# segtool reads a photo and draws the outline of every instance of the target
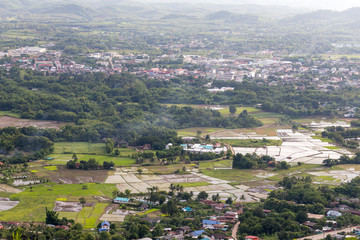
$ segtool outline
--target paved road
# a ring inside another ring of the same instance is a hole
[[[334,235],[341,232],[350,232],[356,228],[360,227],[360,226],[352,226],[354,227],[350,227],[334,231],[328,232],[322,233],[324,234],[319,234],[306,237],[298,239],[299,240],[309,239],[314,240],[319,240],[324,239],[327,235],[331,234],[329,235]]]
[[[237,240],[237,236],[238,228],[240,224],[240,221],[237,221],[237,222],[234,226],[232,230],[232,238],[236,240]]]

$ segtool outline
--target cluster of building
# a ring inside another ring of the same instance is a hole
[[[222,146],[220,143],[215,143],[217,144],[183,144],[180,146],[184,149],[183,150],[194,153],[207,153],[209,152],[219,154],[222,152],[226,153],[227,151],[227,147]]]
[[[102,72],[109,74],[125,72],[160,80],[169,80],[175,77],[184,76],[192,77],[192,79],[202,78],[206,78],[210,80],[233,81],[237,81],[241,82],[245,79],[256,82],[262,85],[268,85],[273,86],[290,84],[294,84],[300,89],[304,89],[310,86],[326,91],[330,89],[336,89],[345,86],[359,86],[360,70],[360,61],[356,59],[303,59],[299,58],[291,61],[285,61],[274,58],[265,60],[261,58],[248,58],[239,56],[235,53],[227,58],[214,58],[196,55],[166,54],[155,56],[150,56],[146,54],[120,54],[116,52],[99,52],[80,56],[97,60],[90,66],[81,63],[77,63],[69,58],[63,57],[61,51],[48,50],[42,47],[24,47],[4,52],[0,52],[0,58],[8,57],[6,62],[0,65],[0,67],[8,69],[16,65],[23,68],[52,73],[65,73]],[[235,90],[232,88],[211,88],[207,90],[214,93]],[[164,68],[163,65],[175,67],[170,67]],[[175,68],[180,65],[183,68]]]

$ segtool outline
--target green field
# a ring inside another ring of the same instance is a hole
[[[282,145],[282,141],[280,140],[265,140],[267,141],[260,140],[242,139],[218,139],[217,142],[221,143],[225,143],[235,147],[254,147],[273,146],[280,146]]]
[[[58,170],[57,166],[44,166],[45,169],[52,171],[57,171]]]
[[[75,197],[77,199],[81,197],[106,196],[112,198],[112,193],[116,188],[115,184],[101,184],[87,183],[88,189],[82,189],[82,184],[60,184],[48,183],[39,185],[32,186],[32,192],[28,186],[25,191],[11,196],[11,200],[19,200],[20,202],[17,206],[9,210],[0,212],[0,219],[3,221],[19,221],[23,222],[30,221],[45,221],[45,208],[53,209],[56,199],[61,198]]]
[[[322,141],[322,142],[326,142],[331,143],[334,141],[328,138],[324,138],[320,136],[312,136],[313,139],[318,139]]]
[[[123,157],[105,156],[101,155],[81,154],[77,154],[78,159],[87,161],[92,158],[99,162],[99,164],[101,164],[105,161],[110,162],[114,162],[116,166],[128,166],[136,163],[135,160],[127,157]],[[70,160],[72,160],[72,154],[52,154],[48,156],[54,158],[54,160],[45,160],[47,164],[58,165],[64,165]]]
[[[199,169],[204,170],[202,169],[207,170],[217,168],[225,168],[232,167],[232,160],[221,160],[223,161],[207,162],[200,162]]]
[[[341,148],[334,146],[326,146],[324,147],[330,150],[336,150],[341,149]]]
[[[230,169],[223,169],[221,170],[201,170],[201,172],[205,175],[233,182],[239,184],[243,182],[258,180],[259,178],[256,177],[254,173],[255,173],[254,170],[250,170]]]
[[[97,203],[94,208],[93,208],[91,213],[89,217],[85,219],[85,223],[84,227],[87,228],[95,228],[96,226],[97,221],[102,215],[105,211],[105,208],[110,204],[104,203]]]
[[[272,172],[277,174],[276,175],[268,178],[266,179],[270,180],[279,181],[283,179],[283,178],[287,176],[296,174],[297,175],[305,174],[310,171],[313,171],[322,167],[322,165],[312,164],[303,164],[299,166],[299,165],[294,166],[289,169],[285,170],[279,170]]]
[[[253,107],[236,107],[236,113],[234,114],[239,114],[241,113],[245,110],[247,110],[248,113],[252,113],[262,111]],[[230,114],[229,109],[229,107],[225,107],[224,105],[224,108],[220,110],[218,110],[221,114],[228,115]]]
[[[8,116],[13,117],[20,118],[20,114],[14,113],[10,111],[0,111],[0,116]]]
[[[180,183],[179,185],[183,186],[184,188],[189,187],[197,187],[211,185],[210,183],[206,182],[191,182],[187,183]]]
[[[73,153],[76,153],[79,160],[84,160],[86,161],[92,158],[96,160],[101,164],[105,161],[110,162],[114,162],[116,166],[127,166],[135,164],[135,160],[134,160],[129,157],[137,151],[127,148],[119,148],[120,154],[119,156],[115,156],[106,154],[105,149],[105,143],[98,143],[76,142],[59,142],[55,144],[55,148],[54,153],[46,157],[51,157],[55,159],[51,160],[40,161],[48,164],[57,165],[64,165],[70,160],[72,160]]]
[[[101,154],[105,154],[105,144],[103,143],[98,143],[78,142],[59,142],[54,144],[55,147],[54,154],[67,153],[82,153]]]
[[[219,131],[226,130],[222,128],[211,128],[199,127],[197,128],[191,128],[181,129],[177,130],[178,136],[183,137],[196,137],[197,135],[197,131],[201,131],[201,136],[203,136],[203,137],[207,134]]]
[[[284,115],[278,113],[268,112],[258,112],[256,113],[249,113],[253,116],[259,118],[280,118],[284,116]]]
[[[240,184],[246,182],[255,181],[265,179],[261,177],[256,176],[259,175],[269,174],[269,177],[264,178],[267,180],[274,181],[280,181],[283,177],[288,176],[293,174],[300,175],[307,174],[308,171],[313,171],[317,169],[321,168],[321,165],[311,164],[303,164],[299,166],[297,165],[286,170],[279,170],[275,171],[271,170],[263,170],[241,169],[227,169],[213,170],[206,165],[200,163],[200,169],[203,174],[213,177],[233,182],[232,184]]]

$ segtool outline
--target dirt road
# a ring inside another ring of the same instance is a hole
[[[232,230],[232,238],[236,240],[237,240],[237,236],[238,228],[240,224],[240,221],[238,221],[234,226]]]
[[[329,235],[334,235],[341,232],[350,232],[355,229],[359,227],[360,227],[360,226],[352,226],[354,227],[350,227],[334,231],[328,232],[327,232],[320,234],[310,236],[302,238],[297,239],[300,240],[309,239],[314,240],[319,240],[324,239],[327,235],[331,234]]]

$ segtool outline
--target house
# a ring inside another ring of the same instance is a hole
[[[339,205],[339,210],[341,211],[348,210],[352,209],[350,207],[344,204],[340,204],[342,205]]]
[[[306,222],[301,225],[307,226],[311,228],[313,228],[318,224],[316,223],[315,223],[307,221],[308,222]]]
[[[101,232],[106,232],[104,231],[109,232],[110,230],[110,223],[106,221],[103,221],[101,224],[101,228],[98,229],[100,233]]]
[[[341,213],[337,211],[331,210],[327,212],[327,217],[334,218],[338,218],[336,217],[342,216],[342,213]]]
[[[193,210],[189,207],[184,207],[186,208],[182,208],[182,210],[185,212],[189,212]]]
[[[197,230],[199,231],[195,231],[191,233],[191,236],[196,237],[200,236],[201,235],[206,231],[204,230]]]
[[[202,223],[204,228],[207,229],[214,229],[214,225],[219,225],[220,223],[219,221],[213,220],[203,220]]]
[[[259,237],[255,236],[245,236],[245,240],[260,240]]]
[[[212,238],[210,239],[217,240],[227,240],[228,238],[229,237],[222,233],[215,233],[210,236]]]
[[[127,203],[131,200],[129,198],[117,197],[112,201],[115,203]]]
[[[179,234],[184,234],[191,231],[191,228],[188,226],[185,226],[178,228],[177,231]]]
[[[158,237],[157,239],[162,240],[175,240],[173,239],[180,240],[184,240],[184,235],[180,234],[178,235],[171,235]]]

